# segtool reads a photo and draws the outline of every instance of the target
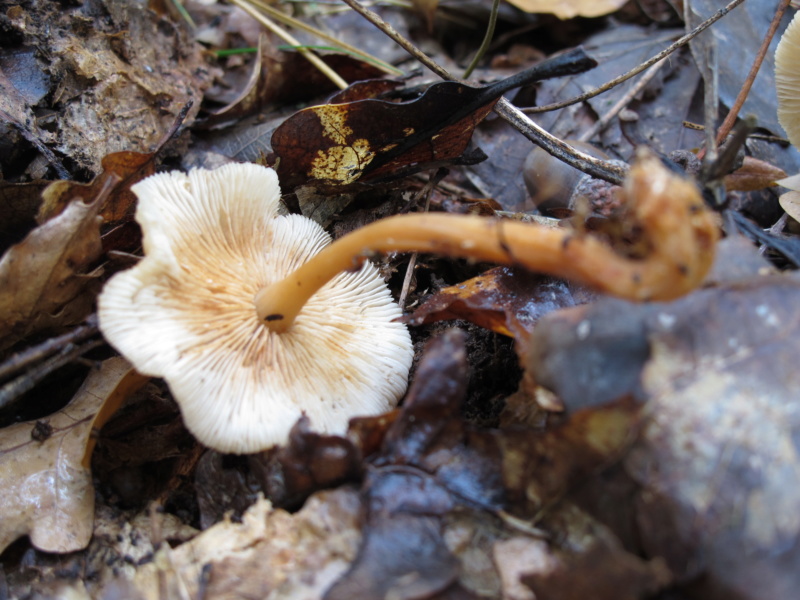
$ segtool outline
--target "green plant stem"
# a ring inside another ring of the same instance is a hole
[[[463,79],[468,79],[478,64],[485,54],[490,44],[493,37],[496,25],[500,0],[493,0],[492,6],[486,33],[482,42],[472,61],[463,74]]]

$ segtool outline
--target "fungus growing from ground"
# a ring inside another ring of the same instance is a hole
[[[278,332],[290,331],[303,306],[330,279],[372,252],[395,251],[427,252],[517,266],[586,283],[601,291],[632,300],[667,300],[683,295],[701,282],[712,264],[718,231],[714,215],[706,209],[701,194],[693,183],[667,170],[654,155],[641,151],[622,188],[622,201],[629,211],[622,234],[611,243],[596,235],[514,221],[448,214],[416,214],[393,216],[366,226],[337,240],[287,277],[264,288],[255,296],[259,318],[272,330]]]
[[[368,263],[359,272],[337,274],[310,299],[289,332],[277,333],[264,326],[257,316],[253,298],[259,290],[289,275],[331,242],[322,228],[302,215],[278,216],[280,190],[274,170],[250,164],[228,165],[213,171],[173,172],[152,176],[132,187],[139,199],[136,217],[142,228],[145,257],[134,267],[111,278],[99,298],[99,325],[107,340],[143,374],[165,378],[179,406],[188,429],[205,445],[225,452],[250,453],[285,442],[290,429],[304,412],[316,431],[344,434],[351,416],[378,414],[392,408],[404,393],[413,352],[408,330],[395,320],[401,313],[376,269]]]
[[[99,299],[100,326],[106,338],[144,374],[164,377],[180,406],[187,426],[205,445],[227,452],[254,452],[285,441],[290,428],[304,412],[318,432],[345,433],[349,417],[379,413],[392,407],[404,392],[413,353],[407,329],[393,320],[401,314],[373,265],[361,264],[370,253],[386,251],[419,251],[512,265],[578,280],[615,295],[636,300],[664,300],[683,295],[701,282],[712,263],[718,233],[714,217],[705,207],[698,189],[690,182],[667,171],[656,157],[645,155],[632,168],[620,198],[630,211],[619,236],[609,239],[593,234],[483,217],[440,214],[400,215],[377,221],[329,244],[329,237],[319,226],[302,216],[277,216],[279,189],[274,171],[253,165],[230,165],[216,170],[156,175],[133,187],[140,200],[136,217],[143,229],[145,257],[137,266],[110,279]]]
[[[778,118],[790,141],[795,147],[800,148],[800,14],[796,14],[782,36],[776,50],[775,59],[775,76],[778,99]]]

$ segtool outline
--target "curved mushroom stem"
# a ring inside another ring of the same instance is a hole
[[[518,266],[531,270],[583,282],[601,291],[632,300],[667,300],[680,296],[700,284],[712,264],[715,244],[719,234],[715,217],[705,206],[701,196],[694,184],[666,170],[655,156],[648,154],[641,157],[632,168],[623,188],[623,201],[630,204],[631,217],[647,247],[641,256],[626,256],[594,235],[507,220],[447,214],[417,214],[394,216],[372,223],[337,240],[285,278],[260,290],[255,299],[258,316],[272,331],[281,332],[288,330],[308,299],[339,272],[352,268],[372,252],[425,252]]]

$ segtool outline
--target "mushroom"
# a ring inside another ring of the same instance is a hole
[[[406,251],[429,252],[523,267],[532,270],[581,281],[602,291],[633,300],[669,300],[688,292],[702,281],[712,264],[715,244],[719,234],[715,217],[706,207],[699,191],[693,183],[667,170],[653,154],[641,150],[621,190],[621,203],[627,208],[626,231],[611,245],[599,236],[515,221],[449,214],[417,214],[393,216],[368,225],[337,240],[284,279],[273,283],[258,292],[256,302],[259,318],[274,332],[290,331],[301,309],[324,284],[342,270],[353,268],[355,261],[376,251]]]
[[[782,36],[776,50],[775,59],[775,76],[778,99],[778,118],[790,141],[795,147],[800,148],[800,65],[800,22],[800,14],[795,14],[792,20]]]
[[[171,172],[152,176],[132,187],[139,199],[136,217],[142,228],[145,257],[135,266],[112,277],[99,296],[99,325],[106,339],[144,375],[163,377],[180,407],[186,426],[203,444],[223,452],[252,453],[286,441],[289,430],[304,413],[316,431],[343,435],[353,416],[378,414],[392,408],[405,391],[413,352],[407,328],[394,320],[401,314],[376,268],[367,263],[357,272],[336,274],[304,306],[290,330],[279,333],[263,325],[256,312],[253,298],[259,290],[286,277],[331,243],[328,234],[312,220],[296,215],[278,216],[280,191],[274,170],[251,164],[231,164],[212,171]]]

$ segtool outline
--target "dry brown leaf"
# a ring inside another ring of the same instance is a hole
[[[123,358],[113,358],[104,362],[99,370],[92,372],[73,399],[65,408],[48,418],[44,427],[38,422],[25,422],[3,429],[0,445],[0,504],[3,508],[3,518],[0,522],[0,552],[20,536],[28,535],[36,548],[49,552],[70,552],[85,548],[92,534],[94,510],[94,491],[88,462],[94,443],[90,436],[94,427],[99,427],[127,395],[146,381]]]
[[[61,213],[78,198],[89,204],[109,186],[114,186],[108,193],[108,197],[103,199],[99,212],[106,224],[131,218],[137,197],[129,190],[133,184],[155,172],[154,159],[156,153],[143,153],[122,151],[106,155],[101,162],[103,172],[88,184],[65,180],[52,182],[42,193],[41,204],[36,218],[39,223],[45,223]]]
[[[625,4],[627,0],[508,0],[509,3],[526,12],[533,13],[543,13],[552,14],[561,19],[568,19],[579,16],[586,17],[595,17],[609,14],[619,9]]]
[[[780,168],[762,160],[747,156],[744,161],[741,167],[724,178],[725,187],[727,191],[755,191],[774,186],[780,180],[786,177],[786,173]]]
[[[101,218],[97,214],[99,202],[88,204],[76,200],[60,215],[36,228],[21,242],[10,248],[0,261],[0,350],[9,347],[30,333],[51,327],[70,325],[81,321],[90,312],[95,296],[85,293],[88,284],[98,275],[84,271],[101,254],[100,227]]]

